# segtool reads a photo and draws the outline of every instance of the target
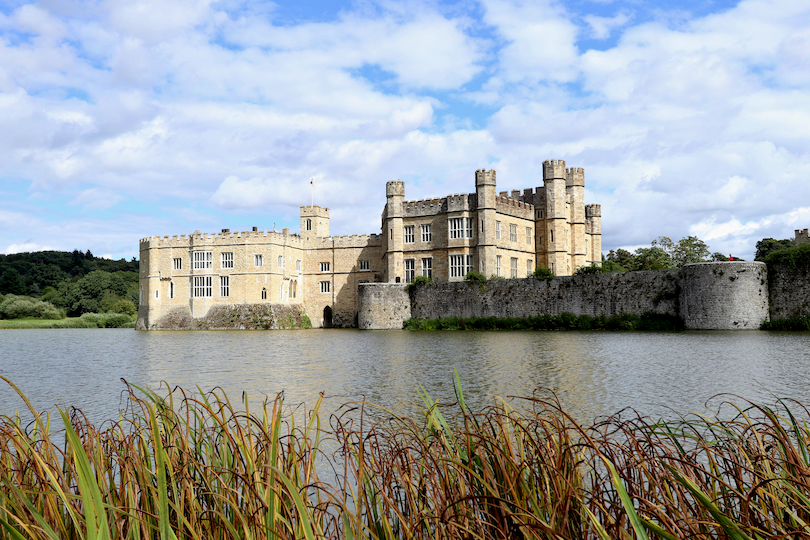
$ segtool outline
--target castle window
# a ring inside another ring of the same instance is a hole
[[[284,293],[285,293],[284,289],[284,285],[283,281],[280,285],[279,292],[279,297],[280,301],[284,301]]]
[[[159,297],[159,290],[155,290],[155,299],[158,299]]]
[[[284,262],[283,257],[284,256],[280,255],[278,257],[278,268],[284,269]]]
[[[193,296],[197,298],[203,298],[212,297],[212,276],[199,276],[193,278]]]
[[[259,254],[254,254],[254,266],[257,267],[262,267],[263,265],[263,255]]]
[[[500,240],[501,238],[501,223],[500,221],[496,221],[495,226],[496,224],[495,230],[496,240]]]
[[[182,268],[182,259],[180,258],[174,258],[173,261],[173,269],[176,270],[181,270]]]
[[[472,218],[451,218],[449,221],[449,233],[451,239],[468,237],[466,238],[472,238]]]
[[[501,261],[502,257],[498,254],[496,257],[496,274],[494,274],[498,277],[501,277]]]
[[[422,224],[421,227],[421,242],[432,242],[432,224]]]
[[[550,235],[550,242],[552,243],[554,242],[554,238],[553,229],[549,231]]]
[[[329,272],[330,270],[330,263],[328,262],[320,262],[320,271],[323,272]]]
[[[543,237],[542,236],[538,236],[537,240],[538,246],[542,246]]]
[[[213,255],[211,251],[197,251],[192,253],[193,259],[193,269],[211,269],[212,267]]]
[[[531,243],[531,236],[532,236],[530,227],[526,227],[526,243],[530,245]]]
[[[267,293],[266,288],[262,288],[261,294],[261,298],[262,300],[266,300],[267,298]]]
[[[232,252],[225,252],[221,254],[221,268],[234,268],[234,258]]]
[[[296,298],[297,288],[297,280],[292,280],[290,286],[290,297],[292,298]]]
[[[329,293],[331,284],[329,281],[321,281],[320,284],[320,289],[321,293]]]
[[[143,287],[141,284],[139,287],[139,303],[143,303],[144,300],[143,295]]]
[[[174,283],[172,282],[170,282],[169,292],[170,296],[170,298],[174,298]]]
[[[404,261],[405,265],[405,280],[408,284],[413,281],[415,277],[415,259],[407,259]]]
[[[527,262],[527,277],[530,277],[532,274],[534,269],[533,268],[533,260],[529,259]]]
[[[359,268],[361,271],[364,270],[369,270],[369,261],[365,260],[361,260],[360,262],[359,260]]]
[[[416,228],[412,225],[404,227],[404,243],[415,243],[415,234],[414,229]]]
[[[465,265],[464,264],[464,255],[451,255],[450,258],[450,277],[463,277]]]
[[[229,276],[220,276],[220,297],[229,297]]]
[[[518,259],[514,257],[510,259],[510,277],[513,278],[517,278],[518,270]]]
[[[544,219],[544,211],[542,210],[540,210],[539,215],[540,215],[540,219]]]
[[[306,229],[307,231],[311,231],[312,229],[312,220],[310,219],[306,219]]]
[[[302,272],[302,261],[300,260],[296,260],[296,272],[299,274],[303,273]]]
[[[422,276],[432,280],[432,258],[422,258]]]
[[[517,225],[515,224],[510,224],[510,241],[513,242],[517,242]]]

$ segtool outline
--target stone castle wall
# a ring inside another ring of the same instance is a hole
[[[464,282],[434,283],[413,288],[409,295],[405,286],[370,284],[360,286],[359,319],[360,329],[399,328],[408,317],[433,319],[450,316],[467,317],[527,317],[541,314],[558,315],[565,312],[589,316],[653,313],[678,315],[683,318],[687,329],[758,329],[768,316],[768,291],[765,265],[761,263],[739,262],[688,265],[679,270],[647,271],[581,275],[554,278],[549,280],[525,279],[492,280],[484,283]]]
[[[769,287],[770,319],[784,319],[796,317],[805,317],[810,316],[810,267],[804,265],[778,264],[770,267],[768,281]]]

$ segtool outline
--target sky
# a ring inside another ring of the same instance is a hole
[[[378,234],[387,180],[405,180],[407,200],[474,191],[474,170],[496,169],[499,191],[542,186],[542,161],[555,158],[585,169],[586,203],[602,204],[603,250],[644,247],[657,237],[699,236],[712,250],[753,260],[756,242],[764,237],[792,238],[794,229],[810,228],[810,4],[805,0],[701,0],[441,1],[84,0],[0,1],[0,254],[44,249],[91,251],[97,256],[137,258],[139,238],[202,231],[299,228],[299,206],[314,203],[330,208],[332,234]]]

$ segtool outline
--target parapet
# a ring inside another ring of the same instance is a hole
[[[581,166],[576,168],[572,167],[567,169],[566,170],[566,186],[585,186],[584,174],[584,170]]]
[[[484,169],[480,169],[475,171],[475,183],[476,187],[485,186],[496,186],[496,170],[491,170],[487,171]]]
[[[601,217],[601,204],[590,204],[585,206],[585,213],[586,219],[597,217]]]
[[[329,217],[329,209],[325,207],[321,207],[317,205],[311,206],[300,206],[300,217]]]
[[[566,169],[564,160],[547,160],[543,162],[543,177],[544,181],[556,179],[566,179]]]
[[[447,212],[471,211],[476,209],[477,205],[477,199],[476,194],[453,194],[446,197],[447,205]]]
[[[392,181],[388,181],[386,184],[386,197],[392,197],[397,196],[404,197],[405,191],[405,186],[403,181],[397,180]]]
[[[447,198],[435,198],[426,200],[406,201],[402,203],[403,215],[406,217],[412,217],[431,216],[447,212]]]
[[[377,247],[382,245],[381,236],[377,234],[371,234],[367,235],[345,235],[325,237],[317,237],[312,244],[315,249],[331,249]]]
[[[526,219],[533,219],[534,209],[533,205],[522,201],[516,198],[498,196],[496,199],[496,212],[499,213]]]

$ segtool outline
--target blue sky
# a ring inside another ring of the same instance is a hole
[[[309,179],[315,178],[315,203],[331,208],[333,234],[377,233],[386,180],[404,179],[408,199],[472,191],[475,169],[496,168],[501,191],[542,185],[541,161],[558,157],[586,170],[586,202],[602,204],[604,250],[645,246],[658,236],[698,235],[715,250],[752,259],[755,242],[764,237],[785,238],[810,225],[810,10],[806,1],[541,1],[265,2],[258,0],[50,0],[39,2],[6,1],[0,10],[0,252],[77,248],[115,257],[134,257],[141,237],[202,231],[298,228],[298,207],[310,201]]]

